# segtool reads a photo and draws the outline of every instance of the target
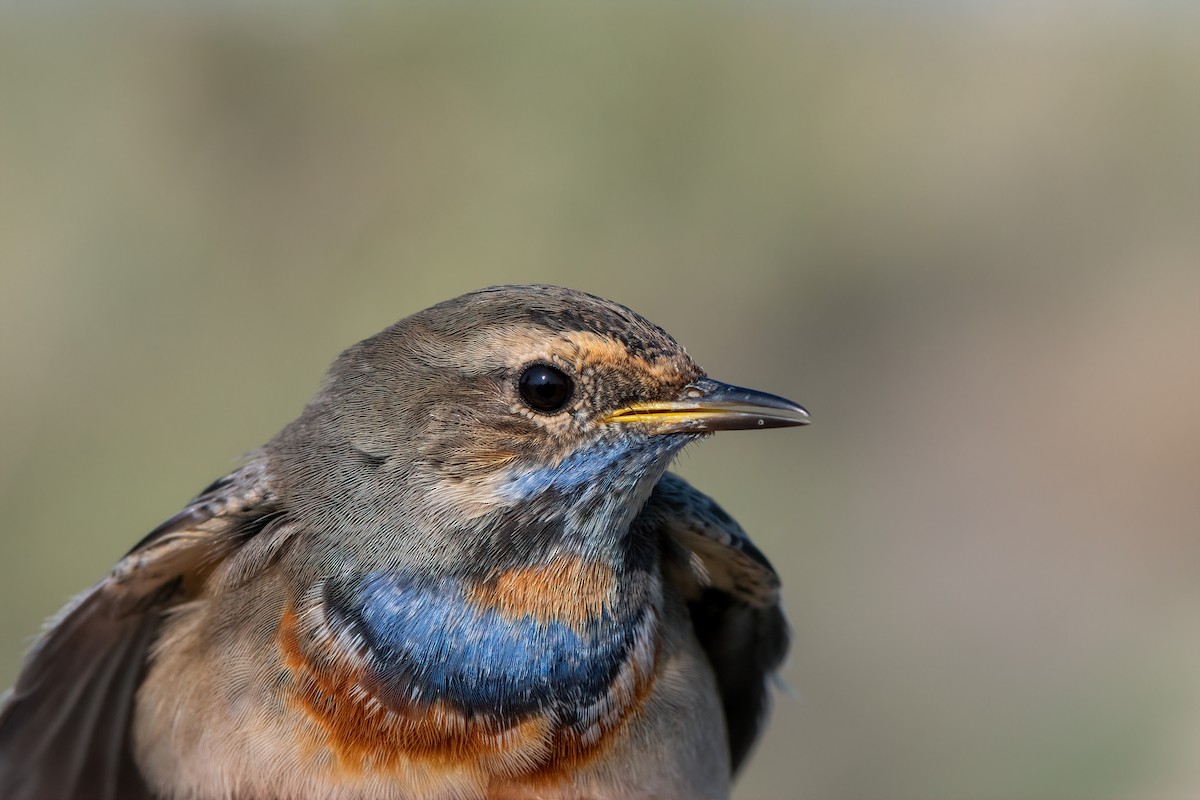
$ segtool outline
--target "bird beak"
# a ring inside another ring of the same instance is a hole
[[[635,403],[616,410],[601,420],[608,423],[641,423],[649,428],[652,435],[672,433],[702,433],[718,431],[798,426],[810,423],[808,412],[798,404],[777,396],[727,384],[703,377],[689,385],[678,400]]]

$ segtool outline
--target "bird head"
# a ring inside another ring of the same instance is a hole
[[[674,455],[689,442],[717,430],[752,429],[806,424],[807,412],[790,400],[710,380],[671,335],[625,307],[583,292],[548,286],[500,286],[468,294],[418,312],[346,351],[334,364],[323,388],[301,417],[267,448],[275,458],[291,462],[276,473],[293,477],[288,492],[317,519],[317,529],[361,532],[377,551],[396,553],[406,562],[459,564],[466,551],[527,559],[535,550],[574,548],[591,555],[615,547]]]

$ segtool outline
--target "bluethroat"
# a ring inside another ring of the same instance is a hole
[[[739,526],[714,501],[666,469],[682,447],[714,431],[804,425],[808,413],[787,399],[710,380],[669,334],[623,306],[578,291],[546,286],[501,286],[468,294],[414,314],[342,353],[299,418],[139,542],[100,583],[76,598],[49,623],[0,709],[0,799],[19,800],[481,800],[485,798],[723,798],[761,728],[769,680],[788,648],[777,574]]]

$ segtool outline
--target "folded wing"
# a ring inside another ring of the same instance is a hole
[[[779,578],[765,556],[756,548],[739,525],[709,497],[670,472],[661,479],[635,523],[641,533],[660,536],[667,545],[666,575],[688,602],[695,633],[712,666],[722,698],[733,770],[740,768],[759,733],[768,707],[768,680],[781,663],[788,649],[788,628],[779,604]]]
[[[261,461],[257,459],[213,484],[182,511],[148,534],[101,582],[72,601],[48,626],[29,654],[15,685],[0,701],[0,797],[10,800],[138,800],[151,798],[133,762],[128,741],[134,701],[160,621],[170,606],[187,598],[213,568],[257,532],[271,519],[273,501]]]

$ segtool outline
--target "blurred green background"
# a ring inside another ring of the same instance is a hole
[[[1192,3],[789,2],[611,3],[195,3],[2,3],[0,22],[0,685],[9,683],[39,622],[103,573],[130,544],[296,415],[339,350],[417,309],[484,284],[541,281],[580,287],[628,304],[674,333],[715,377],[800,399],[815,416],[808,430],[722,436],[688,451],[677,466],[743,522],[781,572],[796,640],[770,729],[738,787],[739,800],[1190,800],[1200,795],[1200,13]]]

